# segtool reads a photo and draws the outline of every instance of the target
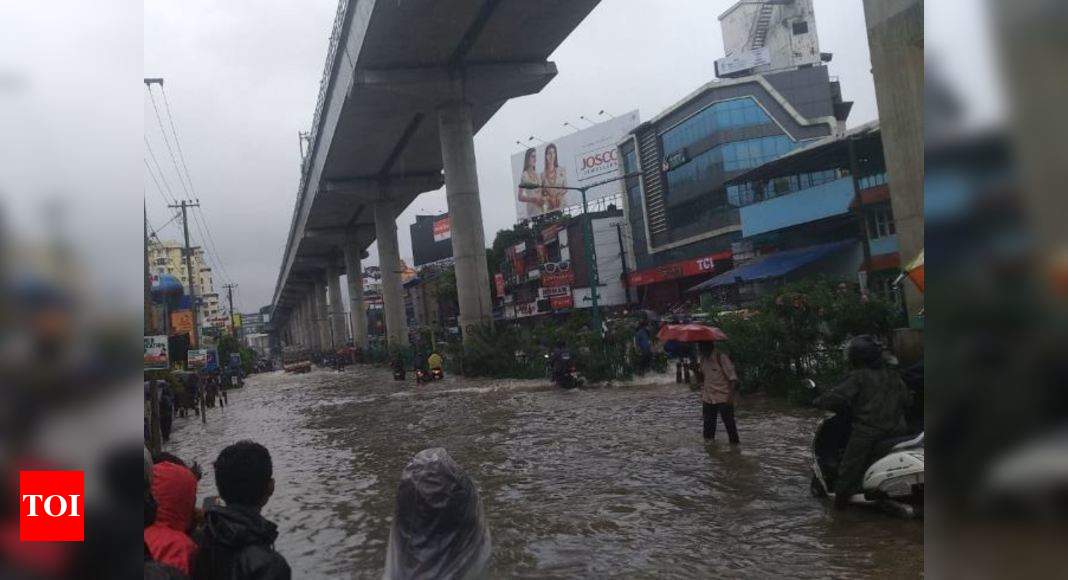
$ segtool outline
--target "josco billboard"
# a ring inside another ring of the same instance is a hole
[[[582,130],[533,147],[512,156],[513,190],[518,220],[526,219],[582,203],[580,193],[569,188],[586,186],[622,175],[617,146],[620,140],[639,123],[639,111],[635,110]],[[623,192],[622,180],[594,188],[587,192],[587,199],[592,200]]]

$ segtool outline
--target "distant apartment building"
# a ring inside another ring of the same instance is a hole
[[[194,246],[191,250],[191,263],[195,286],[195,291],[198,298],[198,323],[200,327],[213,326],[226,323],[226,315],[221,311],[219,296],[214,287],[212,268],[208,265],[202,248]],[[186,295],[189,295],[189,279],[183,252],[183,244],[175,241],[151,240],[148,247],[150,274],[155,275],[171,275],[182,284]]]

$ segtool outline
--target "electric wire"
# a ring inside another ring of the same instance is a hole
[[[180,142],[173,118],[164,86],[161,83],[160,90],[165,104],[165,108],[168,119],[176,147],[178,151],[178,156],[181,162],[184,173],[189,186],[189,190],[193,192],[195,197],[195,191]]]
[[[156,171],[159,175],[159,179],[161,180],[164,187],[161,190],[169,200],[168,203],[177,203],[177,198],[174,196],[173,191],[170,186],[155,155],[147,136],[144,137],[146,146],[150,156],[156,167]],[[146,166],[148,165],[147,159],[145,160]],[[150,173],[152,173],[151,167],[149,167]],[[155,179],[155,174],[153,174],[153,179]],[[159,184],[157,180],[157,188]]]
[[[146,90],[148,91],[158,125],[166,147],[169,153],[181,186],[187,198],[194,198],[186,185],[186,181],[182,179],[181,170],[173,149],[171,145],[162,121],[154,94],[150,86],[146,86]]]
[[[175,142],[172,149],[151,87],[147,87],[160,130],[163,137],[180,182],[188,197],[196,198],[195,190],[180,141],[165,89],[161,86],[160,91],[163,97],[168,124],[171,129],[171,136]],[[221,271],[224,282],[232,282],[223,262],[220,257],[209,225],[206,216],[199,206],[193,206],[193,220],[199,232],[204,249]],[[178,150],[177,158],[174,153],[174,149]],[[199,211],[201,218],[196,217]]]
[[[232,282],[228,272],[219,254],[212,230],[206,216],[200,206],[193,209],[200,214],[199,220],[194,212],[194,219],[197,223],[198,229],[201,233],[202,241],[207,252],[218,266],[226,282]],[[196,193],[180,141],[165,88],[161,85],[160,89],[165,105],[165,109],[175,146],[178,151],[178,157],[181,162],[181,171],[184,171],[185,178],[189,189],[195,197]],[[176,163],[176,170],[179,169]]]

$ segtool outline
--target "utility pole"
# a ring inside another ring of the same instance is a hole
[[[631,303],[629,287],[629,274],[626,257],[627,258],[622,231],[622,223],[617,223],[616,225],[618,240],[620,251],[620,257],[622,269],[623,287],[624,285],[625,299],[627,304]]]
[[[144,209],[144,314],[144,331],[145,335],[155,334],[155,328],[152,305],[151,304],[151,288],[149,258],[149,241],[148,232],[147,205]]]
[[[182,200],[177,204],[171,204],[167,207],[174,208],[180,208],[182,212],[183,229],[184,237],[184,254],[187,274],[189,285],[189,295],[193,321],[192,338],[192,343],[199,347],[198,311],[197,304],[196,285],[192,269],[192,252],[189,241],[189,233],[187,213],[187,208],[195,207],[199,207],[199,202],[191,202],[186,200]]]
[[[233,335],[236,336],[236,329],[234,325],[234,320],[233,290],[239,285],[231,283],[229,283],[224,285],[224,288],[227,290],[229,307],[229,313],[232,332]]]

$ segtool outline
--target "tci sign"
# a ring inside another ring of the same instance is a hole
[[[576,159],[578,178],[580,181],[618,170],[619,164],[618,155],[615,145],[599,150],[590,151],[579,155]]]
[[[80,471],[21,471],[19,475],[19,497],[20,503],[19,540],[25,542],[84,541],[84,474]]]
[[[631,273],[628,277],[628,284],[633,287],[656,283],[674,279],[710,273],[716,271],[716,261],[725,266],[722,262],[732,257],[732,253],[728,250],[714,254],[692,259],[667,264]]]

